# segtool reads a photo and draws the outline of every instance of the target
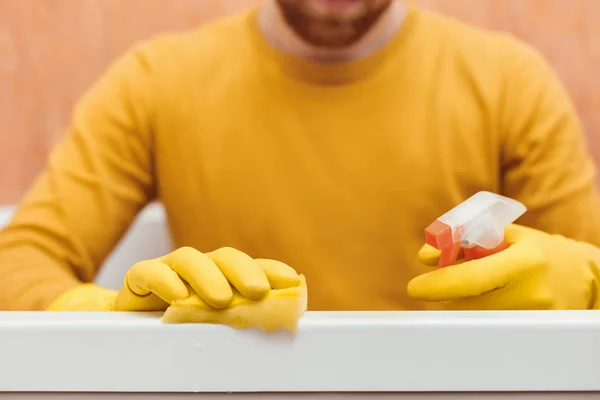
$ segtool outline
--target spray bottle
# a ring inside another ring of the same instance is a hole
[[[455,264],[462,249],[465,261],[482,258],[499,252],[507,248],[508,244],[504,236],[504,229],[526,212],[526,207],[518,201],[491,192],[481,191],[471,197],[432,222],[425,230],[426,243],[441,251],[438,267],[444,267]]]

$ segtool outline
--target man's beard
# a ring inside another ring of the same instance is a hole
[[[279,6],[286,24],[294,31],[296,35],[310,45],[321,48],[339,49],[351,46],[360,40],[373,26],[379,19],[384,12],[391,4],[393,0],[382,0],[365,3],[365,10],[356,16],[346,18],[333,14],[321,16],[317,15],[311,11],[309,2],[313,0],[276,0]]]

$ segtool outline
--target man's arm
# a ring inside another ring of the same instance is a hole
[[[501,105],[502,109],[500,122],[503,138],[503,145],[501,157],[502,165],[503,193],[521,201],[528,207],[528,212],[517,222],[551,233],[558,233],[574,239],[600,245],[600,198],[595,181],[595,165],[587,149],[580,122],[567,93],[556,75],[543,57],[530,47],[509,38],[506,44],[507,53],[504,59],[507,73]]]
[[[0,310],[43,310],[60,294],[84,282],[92,282],[101,263],[126,231],[137,214],[153,197],[153,179],[151,125],[153,113],[152,69],[141,48],[130,52],[116,61],[82,98],[75,109],[71,126],[66,136],[52,152],[47,165],[21,203],[12,221],[0,234]]]

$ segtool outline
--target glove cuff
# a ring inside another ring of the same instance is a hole
[[[114,303],[117,295],[116,291],[98,286],[99,285],[91,284],[81,284],[63,293],[50,304],[46,311],[112,311],[114,308]]]

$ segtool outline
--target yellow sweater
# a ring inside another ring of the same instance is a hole
[[[297,59],[274,50],[258,32],[255,9],[187,32],[164,34],[138,45],[114,63],[77,104],[68,134],[51,154],[48,165],[21,204],[14,220],[0,235],[0,310],[43,309],[60,293],[82,281],[93,281],[98,268],[144,205],[158,199],[165,205],[175,247],[190,245],[204,252],[229,245],[255,256],[282,260],[306,276],[310,292],[309,309],[422,309],[427,306],[410,299],[405,292],[408,280],[426,269],[417,263],[416,252],[424,240],[424,228],[434,219],[480,189],[501,193],[523,201],[530,210],[520,223],[600,244],[600,201],[594,185],[594,168],[571,104],[551,69],[536,51],[505,34],[485,32],[440,15],[412,6],[401,31],[387,46],[370,57],[351,63],[323,65]]]

